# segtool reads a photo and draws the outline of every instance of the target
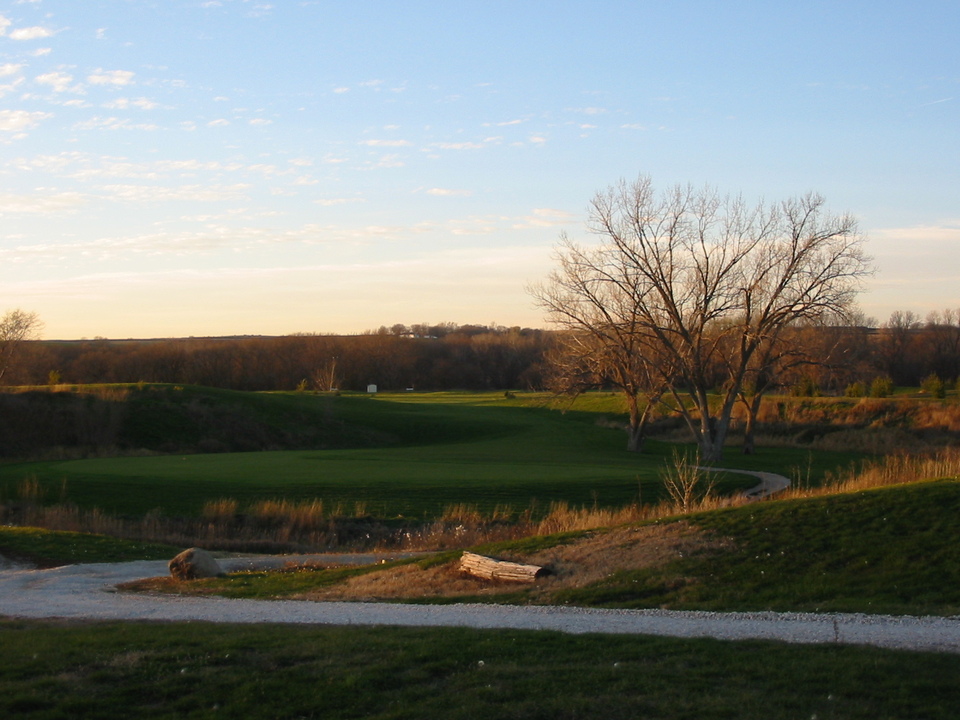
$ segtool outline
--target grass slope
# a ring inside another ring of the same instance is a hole
[[[676,609],[818,611],[951,615],[960,613],[960,481],[953,479],[917,483],[820,498],[770,502],[692,516],[687,520],[714,535],[732,540],[732,548],[675,561],[663,567],[619,574],[585,588],[561,594],[555,601],[610,607],[666,607]]]
[[[0,555],[10,559],[29,562],[41,567],[49,567],[79,563],[124,562],[122,561],[170,559],[183,549],[160,544],[125,541],[107,536],[65,531],[52,531],[38,528],[1,526],[0,531]]]
[[[246,453],[186,454],[25,463],[0,466],[0,494],[10,497],[24,477],[36,477],[48,490],[48,499],[57,499],[65,482],[67,498],[83,507],[99,507],[111,513],[139,515],[160,507],[167,514],[199,514],[204,502],[230,496],[245,504],[260,499],[323,499],[328,505],[363,503],[367,512],[384,517],[434,517],[450,504],[470,504],[489,512],[499,505],[511,506],[515,511],[560,500],[577,505],[621,506],[638,500],[654,502],[662,497],[661,472],[670,465],[675,445],[650,441],[644,454],[625,453],[623,432],[596,424],[617,408],[613,397],[585,398],[583,408],[564,413],[533,405],[543,398],[507,400],[502,395],[448,393],[368,397],[335,397],[289,394],[255,394],[212,391],[207,400],[221,392],[232,402],[259,405],[259,417],[305,414],[323,418],[328,428],[340,428],[337,442],[320,449]],[[731,463],[737,467],[765,469],[786,474],[810,473],[815,478],[857,456],[840,453],[811,454],[798,449],[786,449],[743,458],[730,451]],[[717,489],[728,493],[752,485],[753,479],[727,475]],[[154,431],[173,437],[176,431],[160,423]]]
[[[483,554],[553,567],[557,574],[532,586],[497,586],[479,581],[465,582],[457,569],[459,552],[446,553],[418,562],[349,570],[241,573],[223,578],[184,583],[142,583],[143,588],[170,592],[212,593],[241,598],[313,597],[323,599],[369,599],[440,602],[480,602],[556,604],[619,608],[665,608],[681,610],[748,611],[831,611],[923,615],[954,615],[960,613],[960,479],[921,482],[842,495],[784,501],[773,501],[609,531],[579,532],[492,544],[476,549]],[[369,574],[368,582],[350,584],[361,574]],[[334,595],[328,589],[342,583]]]
[[[960,703],[960,656],[885,651],[869,648],[830,646],[790,646],[764,642],[730,642],[510,631],[249,625],[0,622],[0,716],[22,718],[301,718],[586,718],[760,718],[768,720],[783,718],[953,718]]]

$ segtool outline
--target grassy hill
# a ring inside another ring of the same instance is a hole
[[[363,628],[0,621],[0,717],[130,716],[375,717],[951,718],[956,715],[960,656],[856,647],[461,629]],[[458,576],[455,552],[401,565],[372,567],[368,573],[310,570],[286,573],[248,573],[171,588],[178,592],[216,592],[237,597],[358,598],[572,604],[588,606],[729,610],[812,610],[954,615],[960,612],[960,479],[949,477],[836,495],[779,500],[655,521],[490,544],[475,549],[494,556],[546,564],[555,574],[535,588],[498,587]],[[350,445],[319,450],[127,457],[19,464],[0,467],[0,488],[9,493],[29,473],[54,496],[65,477],[68,495],[139,511],[158,500],[192,513],[205,499],[227,494],[257,497],[342,493],[348,499],[370,492],[392,507],[436,507],[446,501],[499,502],[535,491],[551,498],[652,494],[673,446],[654,442],[644,457],[623,453],[621,433],[595,421],[614,413],[609,398],[590,398],[591,407],[561,414],[517,398],[445,395],[432,397],[316,398],[309,396],[257,396],[236,401],[259,403],[258,418],[276,409],[277,427],[287,422],[285,412],[322,413]],[[49,562],[165,556],[168,549],[74,534],[0,527],[0,551]],[[781,448],[747,459],[731,454],[731,464],[817,478],[853,456]]]
[[[155,510],[167,515],[200,515],[205,504],[231,497],[241,509],[261,500],[323,501],[327,507],[380,517],[434,518],[451,505],[469,506],[487,514],[545,510],[551,503],[564,502],[579,506],[617,507],[635,502],[654,503],[663,497],[661,474],[671,464],[677,444],[651,441],[643,455],[624,451],[624,434],[610,423],[623,415],[614,396],[591,396],[564,413],[547,407],[542,396],[452,393],[367,396],[319,396],[303,393],[242,393],[203,388],[150,387],[117,389],[121,396],[110,401],[83,393],[53,393],[37,402],[63,403],[65,407],[89,404],[98,418],[106,414],[103,403],[116,403],[113,450],[78,459],[65,450],[67,458],[0,465],[0,497],[14,498],[25,478],[39,487],[45,503],[65,499],[84,508],[96,507],[113,514],[142,515]],[[860,456],[841,452],[810,453],[799,447],[744,458],[730,450],[731,466],[818,478]],[[753,479],[736,475],[719,475],[717,491],[732,493],[755,483]],[[199,451],[254,448],[255,452],[203,452]]]

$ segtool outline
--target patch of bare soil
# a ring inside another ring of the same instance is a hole
[[[602,579],[618,571],[659,567],[679,558],[729,548],[729,542],[715,538],[685,522],[593,532],[569,543],[526,555],[513,554],[499,559],[543,566],[551,571],[548,576],[537,580],[535,585],[486,581],[469,576],[459,570],[459,559],[448,564],[423,569],[416,565],[405,565],[351,578],[339,584],[298,595],[298,599],[320,601],[344,600],[365,601],[431,598],[483,597],[525,591],[533,601],[547,600],[553,591],[584,586]]]

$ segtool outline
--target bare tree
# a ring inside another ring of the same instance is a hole
[[[559,266],[545,282],[531,289],[536,301],[560,327],[615,327],[637,338],[642,351],[660,359],[649,364],[669,390],[698,443],[703,462],[718,462],[728,433],[732,411],[758,349],[779,339],[785,328],[829,314],[844,316],[851,307],[861,280],[870,270],[855,219],[849,216],[833,216],[824,211],[824,199],[813,194],[771,205],[748,206],[741,198],[722,197],[713,190],[678,186],[662,194],[655,193],[650,179],[643,177],[632,183],[622,182],[594,196],[587,227],[599,241],[586,249],[563,237],[557,254]],[[710,399],[714,388],[720,388],[718,401]]]
[[[341,376],[338,372],[338,357],[334,356],[314,372],[314,385],[317,390],[327,392],[333,392],[339,389],[342,382]]]
[[[0,379],[12,364],[15,356],[22,342],[33,339],[39,334],[42,324],[37,313],[16,309],[7,312],[0,320]]]
[[[667,388],[662,379],[662,374],[651,367],[652,355],[644,350],[637,336],[601,325],[592,333],[581,330],[570,330],[559,337],[556,346],[549,355],[548,361],[552,369],[551,384],[556,393],[576,396],[590,389],[615,388],[623,395],[629,418],[627,429],[627,451],[638,452],[642,450],[648,423]]]

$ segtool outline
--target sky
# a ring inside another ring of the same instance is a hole
[[[832,212],[856,216],[877,269],[858,300],[865,314],[882,322],[896,309],[920,315],[960,304],[960,3],[927,1],[751,2],[612,0],[403,0],[0,0],[0,312],[19,307],[39,314],[49,339],[356,333],[383,325],[446,322],[543,328],[547,324],[527,289],[549,273],[560,233],[589,241],[584,224],[593,194],[622,180],[648,174],[659,188],[689,183],[767,203],[819,192]]]

